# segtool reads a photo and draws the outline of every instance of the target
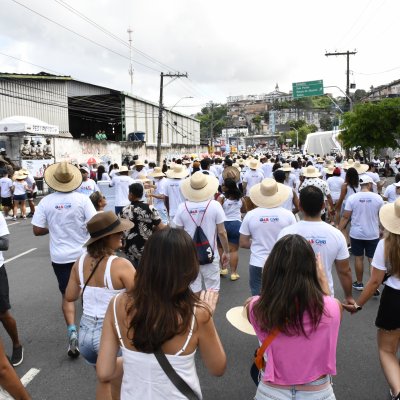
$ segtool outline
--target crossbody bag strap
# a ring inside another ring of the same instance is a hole
[[[167,376],[176,388],[185,396],[190,400],[199,400],[199,398],[193,390],[180,376],[174,369],[161,349],[155,351],[154,354],[161,367]]]
[[[91,273],[85,283],[81,294],[81,303],[83,307],[83,295],[87,285],[97,269],[97,268],[102,260],[103,260],[105,256],[104,256],[100,258],[94,267]]]
[[[270,345],[280,332],[279,329],[276,328],[275,327],[265,339],[260,347],[258,348],[256,358],[258,364],[260,364],[260,362],[265,352],[269,345]]]

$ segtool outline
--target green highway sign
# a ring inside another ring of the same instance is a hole
[[[303,97],[314,96],[320,96],[324,94],[323,89],[323,80],[315,80],[317,81],[300,82],[294,83],[292,84],[293,92],[293,97],[294,99]]]

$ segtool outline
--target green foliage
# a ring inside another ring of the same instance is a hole
[[[397,148],[398,144],[396,140],[400,137],[400,98],[395,98],[391,99],[385,99],[379,102],[371,103],[361,103],[356,105],[352,112],[344,113],[341,127],[343,131],[340,136],[345,148],[350,148],[360,146],[364,149],[370,148],[374,148],[376,152],[386,147]]]
[[[211,130],[211,125],[213,125],[213,138],[221,135],[222,130],[226,125],[227,108],[226,104],[213,104],[213,107],[206,107],[202,108],[201,112],[196,115],[196,117],[200,122],[200,134],[201,138],[209,138]]]
[[[319,121],[321,129],[325,131],[329,131],[332,130],[333,126],[333,122],[330,116],[326,115],[322,115]]]

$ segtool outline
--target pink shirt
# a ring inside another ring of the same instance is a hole
[[[338,335],[340,323],[340,309],[336,299],[324,295],[324,311],[317,329],[313,331],[309,317],[306,313],[303,318],[304,327],[308,337],[302,336],[290,336],[280,333],[278,335],[267,349],[264,356],[266,360],[266,367],[262,381],[282,385],[288,385],[303,384],[311,382],[326,374],[336,375],[336,351]],[[258,339],[262,343],[267,336],[266,332],[261,331],[253,316],[253,306],[260,296],[255,296],[250,303],[250,321],[256,332]]]

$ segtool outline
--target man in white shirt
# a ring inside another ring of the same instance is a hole
[[[288,234],[297,234],[303,236],[311,245],[316,255],[320,253],[328,281],[331,296],[334,296],[334,288],[332,274],[332,266],[334,264],[348,304],[353,304],[354,300],[352,296],[352,278],[349,260],[349,253],[347,246],[346,239],[340,231],[329,224],[322,221],[321,216],[321,211],[324,206],[324,197],[322,191],[318,188],[313,186],[309,186],[301,190],[300,195],[300,209],[303,213],[304,219],[301,221],[282,229],[278,236],[278,239]]]
[[[67,326],[69,343],[68,350],[68,356],[75,358],[79,356],[78,339],[75,323],[75,304],[65,300],[65,292],[69,279],[71,270],[74,263],[82,253],[84,243],[90,238],[85,224],[97,213],[89,197],[75,191],[82,184],[82,175],[78,168],[66,162],[62,162],[48,166],[45,171],[44,179],[49,187],[56,191],[44,197],[36,208],[32,221],[34,235],[39,236],[50,234],[50,255],[54,271],[58,281],[60,291],[62,295],[62,309]]]
[[[360,184],[361,188],[360,192],[351,195],[346,201],[344,212],[339,225],[339,229],[344,231],[351,217],[351,226],[349,234],[351,242],[352,253],[355,257],[355,266],[356,280],[353,284],[353,288],[357,290],[362,291],[364,287],[362,280],[363,279],[364,259],[364,252],[367,257],[370,265],[379,239],[380,234],[379,227],[379,211],[384,203],[380,195],[371,192],[373,181],[369,176],[365,175],[360,180]],[[375,295],[379,295],[378,289]]]
[[[145,167],[145,164],[140,160],[136,160],[135,163],[134,167],[131,172],[131,178],[135,180],[138,179],[139,175],[142,176],[147,176],[147,171]]]
[[[389,203],[394,203],[399,196],[400,198],[400,173],[397,173],[395,177],[395,182],[392,184],[387,186],[383,195],[383,199]]]
[[[37,195],[37,187],[36,182],[33,176],[28,170],[24,169],[21,170],[28,175],[26,179],[25,180],[28,186],[29,191],[27,193],[27,197],[30,209],[30,211],[28,215],[27,216],[28,218],[33,217],[35,210],[35,206],[34,199],[36,199]]]
[[[99,189],[95,181],[89,178],[90,171],[88,167],[82,166],[81,165],[80,170],[80,171],[82,175],[82,182],[81,184],[76,191],[85,195],[89,197],[92,194],[97,191],[99,191]]]
[[[276,182],[274,179],[266,178],[260,183],[254,186],[250,191],[250,200],[259,207],[246,213],[240,229],[240,236],[239,247],[250,249],[249,282],[252,296],[260,295],[262,270],[268,256],[277,240],[279,232],[285,227],[295,223],[296,220],[292,212],[288,211],[281,206],[289,197],[290,189],[286,186]]]
[[[224,223],[225,219],[225,214],[220,203],[212,199],[218,188],[218,181],[214,176],[203,174],[200,170],[183,181],[180,189],[187,200],[180,204],[177,210],[174,222],[177,228],[182,228],[193,238],[197,226],[201,226],[214,254],[214,258],[211,263],[200,265],[199,275],[191,285],[192,291],[198,294],[202,289],[202,280],[204,280],[206,290],[220,291],[220,273],[219,258],[216,238],[217,234],[223,249],[221,259],[221,263],[225,269],[230,259],[229,246]]]
[[[9,210],[13,208],[12,193],[11,188],[13,187],[13,183],[11,179],[9,178],[7,173],[6,172],[0,180],[1,205],[3,206],[3,210],[5,219],[11,219],[14,217],[9,216]]]
[[[261,169],[263,173],[265,178],[271,178],[272,176],[272,172],[273,164],[270,159],[271,159],[271,155],[267,154],[265,158],[267,160],[262,164]]]
[[[118,175],[114,175],[109,185],[111,187],[115,187],[115,214],[119,215],[124,207],[130,204],[129,198],[129,186],[136,182],[128,175],[129,171],[127,166],[124,165],[120,167]]]
[[[260,168],[259,170],[260,165],[259,161],[255,159],[251,159],[248,164],[250,170],[246,171],[243,177],[243,192],[248,196],[252,187],[257,184],[258,184],[264,179],[264,175]]]

